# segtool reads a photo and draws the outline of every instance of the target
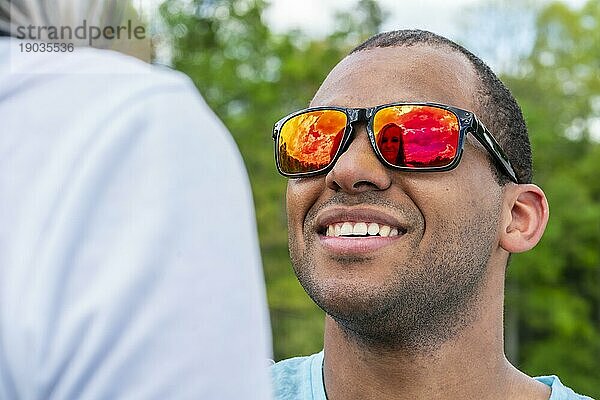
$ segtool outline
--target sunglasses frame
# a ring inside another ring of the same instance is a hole
[[[467,133],[471,133],[484,147],[492,156],[493,160],[500,169],[506,175],[515,183],[519,183],[511,163],[500,145],[489,131],[473,112],[442,104],[429,102],[396,102],[368,108],[350,108],[331,106],[312,107],[297,111],[282,118],[274,124],[272,138],[275,143],[275,159],[278,172],[288,178],[300,178],[326,174],[333,168],[339,158],[347,149],[353,136],[353,124],[360,122],[367,122],[367,134],[372,147],[378,159],[386,166],[394,170],[410,172],[439,172],[452,170],[458,166],[462,157],[464,144]],[[459,123],[459,136],[457,153],[451,163],[445,166],[419,168],[394,165],[387,161],[378,149],[373,128],[374,117],[379,110],[394,106],[429,106],[449,111],[455,115]],[[286,122],[295,117],[306,113],[321,110],[331,110],[343,112],[346,116],[347,120],[342,140],[336,153],[328,165],[316,171],[295,173],[287,173],[282,171],[279,159],[279,149],[278,142],[281,129]]]

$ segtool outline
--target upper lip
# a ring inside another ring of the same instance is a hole
[[[330,225],[345,222],[356,222],[377,223],[381,225],[386,225],[392,228],[396,228],[400,231],[407,232],[407,225],[399,220],[399,219],[381,210],[363,207],[358,208],[356,207],[349,208],[343,207],[338,207],[334,208],[328,208],[319,213],[316,218],[317,228],[319,232],[323,231]]]

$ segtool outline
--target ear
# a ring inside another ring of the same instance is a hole
[[[500,236],[500,246],[507,251],[511,253],[517,253],[527,251],[533,248],[539,241],[545,229],[549,216],[549,210],[547,200],[545,194],[538,186],[531,184],[508,184],[504,194],[504,214],[502,220],[502,228]]]

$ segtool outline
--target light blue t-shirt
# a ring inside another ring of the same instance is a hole
[[[271,367],[271,371],[275,400],[327,400],[322,375],[323,351],[306,357],[297,357],[284,360],[277,363]],[[550,400],[592,400],[591,398],[577,394],[571,389],[563,385],[557,376],[544,376],[534,378],[552,388]]]

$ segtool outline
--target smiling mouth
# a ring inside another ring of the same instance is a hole
[[[344,221],[346,222],[341,222],[330,224],[322,228],[319,234],[328,237],[355,238],[382,237],[394,237],[405,234],[406,230],[402,228],[392,227],[388,225],[381,224],[374,222],[358,222]]]

